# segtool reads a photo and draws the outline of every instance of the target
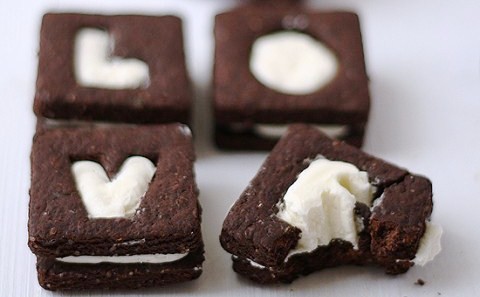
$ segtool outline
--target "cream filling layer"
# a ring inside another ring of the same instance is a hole
[[[130,58],[123,58],[112,56],[114,41],[108,32],[94,28],[85,28],[78,31],[75,38],[74,61],[74,73],[77,81],[81,86],[110,89],[133,89],[141,87],[146,87],[149,83],[149,70],[148,66],[145,62],[138,59]]]
[[[114,263],[123,264],[146,263],[155,264],[173,262],[181,259],[188,255],[188,253],[181,253],[177,254],[146,254],[136,255],[114,256],[69,256],[55,259],[58,261],[67,263],[86,264]]]
[[[420,241],[420,244],[413,262],[417,265],[423,266],[434,259],[434,257],[440,253],[441,249],[441,237],[443,233],[443,229],[439,226],[433,224],[429,222],[426,223],[426,228],[425,232]]]
[[[255,133],[261,136],[269,138],[279,138],[288,130],[288,125],[270,124],[255,124],[254,129]],[[317,129],[324,133],[331,138],[337,139],[343,137],[347,135],[349,131],[348,125],[312,125]]]

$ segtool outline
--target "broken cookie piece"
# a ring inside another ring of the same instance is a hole
[[[63,128],[51,129],[38,134],[34,138],[31,159],[32,172],[29,211],[29,247],[37,257],[37,267],[39,284],[46,289],[58,290],[140,288],[170,284],[195,279],[201,275],[204,250],[200,226],[201,214],[193,171],[194,153],[190,130],[182,124],[143,126],[120,125],[103,127]]]
[[[255,177],[229,212],[224,222],[220,238],[222,246],[233,255],[233,270],[259,283],[290,282],[299,276],[329,267],[348,264],[361,265],[376,265],[384,268],[387,273],[396,274],[405,272],[415,264],[423,265],[432,259],[440,250],[441,229],[429,223],[433,205],[431,184],[429,180],[371,156],[343,142],[331,139],[313,127],[305,125],[292,125],[273,150]]]

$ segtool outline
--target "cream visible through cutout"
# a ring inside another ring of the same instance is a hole
[[[74,72],[77,83],[83,86],[110,89],[133,89],[147,86],[149,82],[149,69],[147,64],[139,59],[129,58],[123,58],[111,56],[114,44],[114,42],[108,32],[99,29],[91,28],[84,28],[78,32],[75,39],[74,58]]]
[[[133,156],[126,159],[116,176],[111,181],[101,165],[92,161],[78,161],[72,164],[71,170],[78,190],[90,218],[107,218],[122,217],[127,218],[133,216],[140,204],[142,198],[148,190],[148,186],[154,175],[156,170],[155,166],[149,159],[139,156]]]
[[[317,91],[329,83],[336,75],[338,67],[338,62],[334,53],[323,44],[317,40],[306,34],[293,31],[283,31],[259,37],[252,46],[250,61],[250,70],[259,82],[272,89],[282,93],[297,95],[304,95]]]

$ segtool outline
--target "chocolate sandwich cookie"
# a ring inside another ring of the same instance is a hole
[[[190,123],[191,91],[185,63],[181,20],[174,16],[107,15],[63,14],[48,13],[44,16],[41,29],[38,71],[34,104],[34,110],[37,116],[55,119],[144,123],[160,123],[175,122]]]
[[[312,126],[293,124],[275,147],[257,174],[226,216],[220,236],[222,247],[233,255],[233,270],[259,283],[290,282],[299,276],[329,267],[348,264],[363,265],[376,265],[384,268],[387,273],[396,274],[405,272],[415,264],[422,265],[431,260],[440,250],[441,228],[428,223],[432,210],[432,186],[428,179],[369,155],[341,141],[331,139]]]
[[[160,126],[134,126],[63,128],[45,130],[34,137],[31,158],[31,180],[29,214],[29,247],[37,257],[38,278],[41,286],[50,290],[115,288],[136,288],[180,282],[198,278],[202,271],[203,245],[200,226],[201,212],[193,170],[194,154],[190,130],[180,123]]]
[[[306,123],[313,124],[334,138],[342,139],[356,146],[361,146],[369,113],[370,100],[359,20],[356,14],[348,12],[321,12],[313,11],[291,1],[275,2],[260,2],[247,4],[228,12],[217,15],[215,21],[215,60],[213,81],[213,93],[215,120],[215,137],[218,147],[228,149],[270,149],[285,131],[288,123]]]

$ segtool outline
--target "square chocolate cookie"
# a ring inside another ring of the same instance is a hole
[[[38,71],[34,104],[34,110],[37,116],[55,119],[82,120],[145,123],[189,122],[191,106],[191,91],[185,63],[181,20],[174,16],[107,15],[63,14],[49,14],[44,15],[41,29]]]
[[[220,238],[223,248],[233,255],[233,270],[259,283],[290,282],[299,276],[329,267],[349,264],[362,265],[371,264],[383,267],[387,273],[396,274],[405,272],[414,264],[423,265],[432,259],[440,250],[441,228],[428,222],[432,211],[432,186],[428,179],[411,173],[365,153],[356,148],[337,140],[332,140],[313,127],[298,124],[291,126],[275,147],[247,188],[230,210],[224,222]]]
[[[277,5],[266,3],[251,3],[216,16],[215,23],[215,57],[213,90],[215,117],[216,142],[220,148],[233,149],[270,149],[285,131],[288,123],[306,123],[313,124],[334,138],[342,139],[356,146],[361,146],[369,113],[370,100],[359,20],[356,14],[348,12],[316,12],[298,5],[287,4]]]
[[[201,214],[193,169],[194,153],[190,131],[185,125],[171,124],[160,126],[129,126],[53,129],[37,134],[34,139],[31,157],[31,180],[29,214],[29,247],[38,258],[37,267],[40,286],[50,290],[117,288],[136,288],[180,282],[198,278],[202,271],[203,245],[200,226]]]

